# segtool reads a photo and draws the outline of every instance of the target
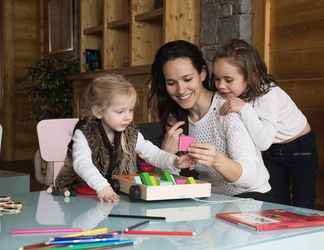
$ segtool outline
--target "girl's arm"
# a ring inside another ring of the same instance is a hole
[[[277,105],[278,101],[273,91],[270,90],[270,92],[259,98],[256,102],[254,108],[250,103],[246,103],[243,107],[239,112],[241,119],[246,127],[253,141],[259,150],[264,151],[268,149],[272,144],[276,135],[277,131],[278,113]]]
[[[73,138],[73,146],[72,150],[73,166],[75,172],[93,189],[98,193],[105,188],[109,184],[107,180],[102,175],[93,163],[92,160],[92,153],[86,138],[82,132],[82,131],[77,129],[74,134],[72,140]]]
[[[169,153],[160,149],[160,148],[153,144],[149,141],[144,139],[143,135],[139,132],[138,131],[138,136],[136,145],[135,150],[137,154],[139,154],[142,159],[146,161],[152,165],[162,169],[170,168],[173,172],[177,173],[180,171],[174,165],[175,161],[177,157],[175,154]]]

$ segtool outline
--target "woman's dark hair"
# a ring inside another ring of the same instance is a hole
[[[203,82],[203,86],[207,89],[211,90],[215,90],[215,87],[210,85],[209,78],[209,74],[207,64],[203,57],[201,50],[195,45],[189,42],[182,40],[175,40],[177,41],[172,41],[165,44],[157,51],[154,61],[151,68],[151,87],[149,99],[149,105],[153,104],[153,99],[155,95],[157,99],[158,114],[163,127],[164,129],[167,125],[167,121],[170,115],[174,116],[178,121],[186,121],[186,125],[184,128],[184,132],[187,133],[188,131],[187,111],[183,109],[171,98],[167,92],[166,87],[165,79],[163,71],[163,67],[168,61],[173,60],[179,58],[187,58],[191,60],[192,64],[196,70],[200,73],[204,70],[206,71],[206,78]]]
[[[217,51],[213,59],[213,66],[219,59],[226,58],[227,62],[239,68],[244,77],[247,82],[247,90],[239,97],[247,101],[253,101],[256,97],[261,96],[268,92],[271,87],[276,83],[273,77],[269,74],[265,63],[262,59],[256,48],[255,48],[245,41],[240,39],[232,39],[221,48]],[[214,84],[215,77],[212,73],[211,83]]]

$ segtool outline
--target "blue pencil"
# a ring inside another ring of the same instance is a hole
[[[51,240],[46,243],[50,245],[55,244],[68,244],[85,243],[91,243],[108,242],[116,242],[120,241],[120,238],[116,238],[111,237],[107,238],[88,238],[84,239],[80,238],[81,239],[75,239],[69,240],[71,239],[61,240]]]
[[[55,237],[49,240],[52,241],[57,241],[74,240],[85,239],[89,239],[98,238],[96,239],[105,238],[111,238],[121,235],[117,232],[112,232],[114,233],[104,234],[90,236],[86,236],[70,237],[64,237],[66,236],[60,237]]]
[[[140,226],[150,223],[150,220],[144,220],[144,221],[137,223],[128,227],[124,230],[126,232],[130,230],[132,230]]]

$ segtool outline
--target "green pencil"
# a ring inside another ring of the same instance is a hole
[[[92,249],[108,249],[120,247],[133,245],[135,241],[131,240],[119,240],[121,241],[113,242],[107,242],[95,243],[75,244],[70,245],[62,247],[53,247],[49,248],[47,249],[53,250],[73,250]],[[48,248],[40,248],[42,249],[46,249]]]

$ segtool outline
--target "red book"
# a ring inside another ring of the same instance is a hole
[[[216,215],[217,218],[220,218],[229,222],[245,226],[247,226],[252,229],[259,231],[276,230],[280,229],[299,228],[307,227],[324,226],[324,215],[304,214],[300,214],[293,212],[281,209],[274,209],[272,210],[267,210],[256,212],[235,212],[221,213]]]

